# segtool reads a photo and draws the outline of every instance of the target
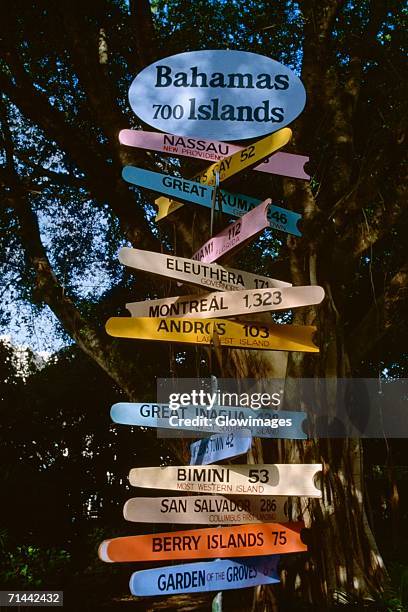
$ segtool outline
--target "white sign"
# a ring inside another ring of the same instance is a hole
[[[236,140],[253,138],[272,133],[291,123],[303,110],[306,99],[305,87],[292,70],[270,58],[249,52],[233,50],[201,50],[174,55],[157,61],[140,72],[132,82],[129,92],[129,101],[134,112],[146,123],[161,131],[186,136]]]
[[[138,497],[127,500],[123,509],[124,518],[132,522],[183,524],[234,525],[232,524],[249,523],[276,522],[282,523],[288,522],[287,503],[287,497],[249,496],[235,496],[231,498],[220,495],[201,495],[197,496],[161,497]]]
[[[176,466],[132,468],[129,474],[129,481],[132,486],[147,488],[207,493],[266,495],[321,497],[322,493],[314,484],[314,477],[322,468],[322,464],[274,464],[252,465],[235,465],[229,466],[214,465],[204,466]]]
[[[215,292],[203,295],[193,295],[179,296],[129,303],[125,304],[132,317],[165,317],[210,318],[225,317],[271,311],[289,309],[321,303],[325,295],[322,287],[313,285],[301,287],[284,287],[277,289],[261,289],[243,290],[231,292]]]
[[[288,287],[292,284],[243,271],[216,264],[208,264],[180,257],[142,250],[123,247],[119,252],[118,256],[120,263],[142,271],[172,278],[179,281],[208,288],[227,291],[234,291],[247,288]]]

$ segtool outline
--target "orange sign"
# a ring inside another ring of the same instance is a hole
[[[307,546],[301,541],[300,533],[304,526],[303,522],[282,523],[269,523],[218,528],[210,528],[153,534],[122,537],[103,541],[99,547],[98,554],[100,559],[107,562],[117,562],[152,561],[207,558],[225,558],[280,554],[307,551]]]

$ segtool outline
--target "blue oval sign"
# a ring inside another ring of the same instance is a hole
[[[146,123],[162,131],[184,136],[214,138],[218,140],[239,140],[257,137],[272,133],[291,123],[303,110],[306,99],[305,87],[294,72],[280,63],[267,57],[248,52],[231,50],[203,50],[174,55],[157,61],[138,74],[132,83],[129,92],[129,101],[134,112]]]

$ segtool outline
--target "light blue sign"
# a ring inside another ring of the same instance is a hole
[[[306,99],[305,87],[294,72],[282,64],[268,57],[244,51],[234,50],[200,50],[183,53],[160,59],[142,70],[133,81],[129,90],[129,101],[133,110],[143,121],[161,131],[186,136],[201,137],[228,141],[255,138],[272,133],[291,123],[303,110]]]
[[[217,435],[194,442],[190,446],[191,456],[190,465],[207,465],[225,459],[241,455],[247,453],[251,447],[252,437],[250,433],[241,432],[237,433],[232,432],[224,435]]]
[[[280,582],[277,572],[277,567],[279,560],[279,556],[274,555],[252,558],[241,558],[233,560],[225,559],[208,562],[203,562],[184,564],[139,571],[132,574],[129,585],[132,595],[139,596],[164,595],[168,596],[174,594],[225,590],[251,587],[266,584],[275,584]]]
[[[207,207],[212,209],[213,188],[194,181],[146,170],[132,166],[125,166],[122,171],[122,177],[126,182],[164,194],[177,199],[190,202]],[[232,216],[238,217],[242,216],[260,204],[262,200],[241,194],[234,194],[221,189],[219,192],[222,211]],[[267,217],[271,228],[298,236],[302,235],[297,226],[297,222],[302,218],[300,214],[272,204],[268,209]]]
[[[307,416],[305,412],[295,411],[254,410],[249,408],[231,407],[216,407],[209,409],[204,406],[182,406],[175,410],[171,410],[168,404],[138,403],[128,403],[124,402],[113,405],[110,412],[113,422],[126,425],[148,427],[178,431],[219,433],[242,432],[242,429],[249,430],[253,436],[265,438],[290,439],[307,439],[307,435],[303,432],[302,425]]]

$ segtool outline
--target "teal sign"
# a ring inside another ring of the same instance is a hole
[[[205,207],[212,208],[212,201],[214,188],[194,181],[146,170],[132,166],[124,166],[122,173],[123,179],[127,182],[171,197],[180,200],[191,202]],[[239,218],[260,204],[263,200],[240,194],[234,194],[221,189],[219,191],[221,208],[223,212]],[[271,228],[298,236],[302,235],[296,224],[302,215],[272,204],[268,210],[268,220]]]

